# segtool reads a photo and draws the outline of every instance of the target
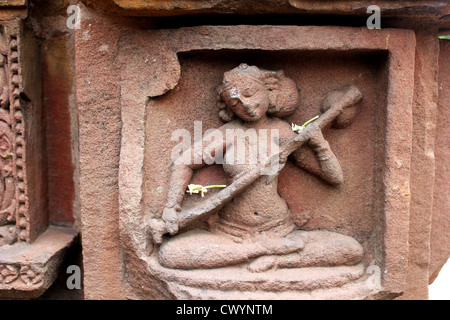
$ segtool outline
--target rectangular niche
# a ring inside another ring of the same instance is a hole
[[[139,253],[143,251],[142,237],[134,236],[140,227],[134,217],[161,216],[166,197],[171,164],[171,150],[178,143],[171,140],[172,131],[186,128],[194,138],[194,121],[202,121],[203,130],[220,127],[222,123],[218,116],[216,86],[222,81],[223,73],[245,63],[269,70],[284,70],[285,74],[296,82],[300,90],[300,106],[294,114],[285,119],[287,123],[301,124],[319,113],[322,102],[328,92],[355,84],[364,95],[356,119],[347,129],[326,128],[324,134],[342,166],[345,182],[337,188],[329,186],[310,174],[288,163],[279,176],[278,192],[288,204],[298,227],[304,230],[327,230],[351,236],[364,246],[366,267],[375,264],[381,268],[383,291],[389,294],[402,292],[405,280],[408,246],[409,196],[409,173],[412,121],[412,101],[415,39],[410,31],[385,29],[373,34],[367,29],[323,27],[237,26],[229,27],[215,26],[153,31],[141,31],[122,37],[118,61],[124,61],[121,74],[121,100],[123,128],[119,186],[122,239],[128,239]],[[191,182],[205,185],[223,183],[225,178],[220,166],[214,165],[196,172]],[[188,206],[192,200],[188,198],[184,203]]]

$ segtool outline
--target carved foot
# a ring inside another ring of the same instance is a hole
[[[265,272],[272,269],[276,267],[276,257],[274,256],[263,256],[254,260],[250,263],[249,263],[247,267],[250,272],[256,273],[260,273]]]
[[[267,249],[267,255],[284,255],[302,250],[304,248],[304,244],[301,239],[297,239],[293,240],[286,238],[278,238],[272,239],[263,238],[261,241],[262,246]]]
[[[260,240],[262,244],[268,251],[268,255],[261,256],[250,262],[248,266],[248,270],[252,272],[259,273],[267,271],[276,267],[277,265],[278,256],[293,254],[300,251],[304,249],[304,244],[303,240],[299,238],[293,239],[284,238],[268,239],[264,238]]]

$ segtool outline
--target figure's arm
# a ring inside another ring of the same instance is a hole
[[[215,157],[217,151],[225,152],[226,144],[222,134],[222,139],[218,139],[216,135],[212,133],[201,141],[196,142],[193,147],[183,153],[179,158],[174,161],[170,179],[166,204],[162,216],[162,221],[153,221],[153,226],[150,225],[151,232],[154,238],[155,242],[160,243],[162,234],[161,230],[166,229],[172,235],[177,234],[179,227],[178,218],[178,214],[181,210],[181,204],[186,193],[187,187],[192,177],[194,170],[199,169],[206,166],[208,161]],[[196,155],[193,153],[200,149],[202,154]]]
[[[307,127],[310,132],[310,137],[307,146],[310,146],[309,150],[305,147],[300,148],[293,153],[291,158],[297,166],[319,177],[331,185],[338,185],[343,183],[344,179],[342,169],[338,160],[329,145],[328,141],[324,138],[321,130],[315,124],[311,124]],[[311,150],[315,157],[316,161],[311,156]]]

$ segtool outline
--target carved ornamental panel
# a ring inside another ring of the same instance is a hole
[[[0,244],[12,244],[17,241],[29,241],[30,224],[28,211],[27,180],[26,168],[24,164],[24,157],[26,153],[25,132],[24,120],[20,93],[22,84],[19,59],[19,36],[9,28],[2,26],[0,30],[0,108],[0,154],[1,158],[0,197]]]
[[[200,27],[175,30],[145,31],[122,35],[117,62],[121,67],[122,142],[119,179],[121,241],[126,254],[127,278],[133,294],[147,297],[196,298],[319,299],[392,297],[402,292],[405,281],[408,248],[409,174],[411,139],[411,110],[413,75],[414,35],[409,31],[385,29],[375,34],[363,29],[316,27],[237,26],[233,27]],[[268,140],[271,153],[263,160],[251,161],[251,147]],[[226,139],[229,132],[244,132],[243,145]],[[230,161],[226,154],[250,155],[240,163]]]

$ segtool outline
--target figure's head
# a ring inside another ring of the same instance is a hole
[[[236,116],[245,121],[251,122],[259,120],[263,115],[268,114],[279,117],[284,117],[293,113],[298,105],[299,99],[299,94],[296,84],[290,79],[285,77],[283,71],[273,72],[260,69],[255,66],[249,66],[245,64],[241,64],[240,66],[224,74],[223,82],[219,88],[219,100],[221,104],[221,109],[219,114],[222,120],[227,122],[232,120]]]

